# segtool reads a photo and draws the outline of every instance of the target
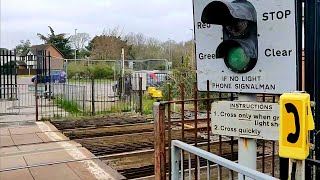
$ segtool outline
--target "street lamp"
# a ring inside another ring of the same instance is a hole
[[[76,41],[77,29],[75,29],[75,35],[74,39],[75,49],[75,54],[74,52],[75,55],[74,56],[76,61],[76,53],[77,49],[76,45]]]

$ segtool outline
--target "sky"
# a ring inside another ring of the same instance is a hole
[[[23,40],[29,39],[33,45],[42,43],[37,36],[37,33],[48,34],[49,30],[48,26],[52,27],[56,33],[66,33],[72,36],[77,28],[77,33],[88,33],[92,39],[96,35],[101,35],[104,29],[108,30],[118,27],[126,34],[131,32],[138,33],[142,33],[147,36],[156,38],[162,41],[167,41],[169,38],[178,42],[192,39],[193,18],[192,13],[192,0],[27,0],[0,0],[0,5],[1,9],[0,16],[1,21],[0,26],[0,47],[5,48],[12,49]]]

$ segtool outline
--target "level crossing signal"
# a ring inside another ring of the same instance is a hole
[[[257,62],[258,58],[258,47],[257,18],[257,14],[254,6],[249,2],[245,0],[235,0],[237,1],[230,2],[214,1],[208,4],[204,9],[202,14],[201,21],[208,24],[222,25],[223,29],[223,41],[218,47],[216,51],[216,58],[223,58],[226,65],[231,71],[238,73],[244,73],[248,72],[254,68]]]

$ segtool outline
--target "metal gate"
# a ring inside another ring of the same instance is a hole
[[[7,49],[3,49],[1,50],[0,51],[0,115],[12,114],[16,114],[19,113],[19,108],[16,107],[19,106],[18,102],[18,98],[17,77],[17,57],[15,51],[5,50]]]
[[[315,129],[313,133],[311,133],[311,143],[313,146],[309,158],[306,162],[306,175],[311,175],[306,177],[306,179],[320,179],[320,94],[320,73],[319,75],[320,67],[320,37],[319,39],[320,31],[320,22],[318,18],[320,17],[320,2],[315,0],[309,0],[304,2],[305,20],[305,49],[305,89],[311,96],[311,100],[315,101],[315,107],[313,108],[315,124]]]

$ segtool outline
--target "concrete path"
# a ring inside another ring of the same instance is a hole
[[[1,124],[0,131],[0,180],[14,180],[18,179],[29,180],[79,180],[83,179],[87,180],[96,179],[102,180],[125,179],[122,175],[98,159],[84,147],[77,143],[68,139],[68,138],[59,132],[53,125],[48,122],[19,122],[13,123]]]

